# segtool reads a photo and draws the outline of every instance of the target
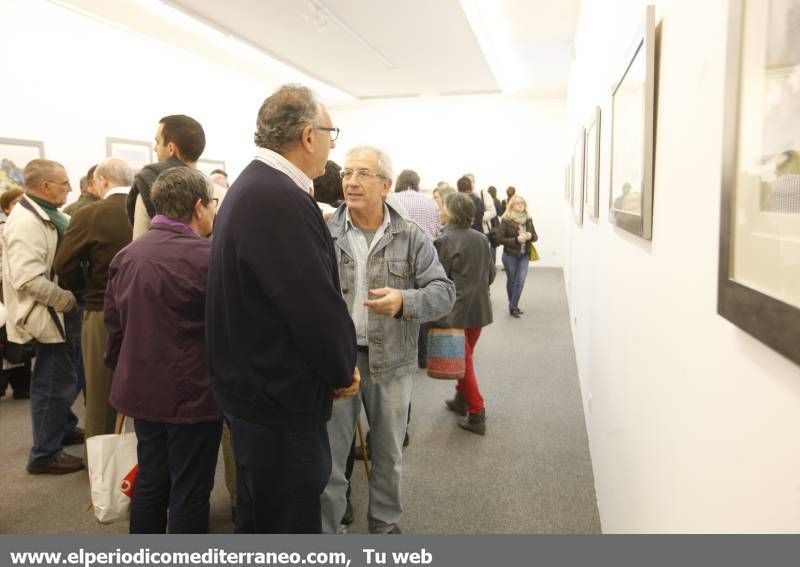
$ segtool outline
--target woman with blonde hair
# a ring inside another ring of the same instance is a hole
[[[506,210],[494,235],[494,242],[504,247],[502,258],[507,277],[507,292],[509,304],[509,312],[512,317],[518,318],[523,314],[518,305],[528,271],[531,245],[539,239],[536,232],[524,198],[520,195],[514,195],[509,199]]]

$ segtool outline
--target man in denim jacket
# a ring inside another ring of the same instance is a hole
[[[368,519],[370,533],[400,533],[399,523],[402,512],[400,488],[403,443],[412,388],[412,376],[417,364],[417,337],[420,323],[433,321],[450,312],[455,300],[455,285],[447,278],[431,241],[416,224],[406,219],[384,201],[392,184],[391,162],[385,153],[374,147],[359,147],[349,150],[341,173],[345,204],[338,209],[328,224],[334,242],[343,294],[355,325],[358,348],[357,364],[361,375],[359,396],[335,401],[328,428],[332,458],[332,474],[322,497],[323,532],[337,532],[346,504],[345,466],[363,401],[370,427],[372,467]]]

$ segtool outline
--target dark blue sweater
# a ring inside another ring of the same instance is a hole
[[[356,341],[353,323],[341,294],[334,248],[327,228],[316,203],[287,176],[262,162],[254,160],[242,172],[227,194],[215,223],[208,286],[207,309],[207,343],[215,397],[223,411],[250,422],[285,430],[305,430],[322,425],[330,419],[333,389],[350,386],[356,362]]]

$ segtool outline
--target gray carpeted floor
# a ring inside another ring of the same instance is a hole
[[[405,514],[401,525],[405,533],[601,533],[562,275],[559,269],[533,269],[529,275],[520,307],[526,312],[521,319],[512,319],[507,312],[504,272],[499,272],[492,293],[495,322],[484,329],[476,349],[475,368],[487,408],[487,436],[480,437],[457,428],[455,415],[444,408],[443,400],[452,396],[453,384],[428,378],[422,370],[415,375],[410,446],[405,451],[403,478]],[[0,399],[0,533],[127,533],[127,522],[100,526],[88,510],[88,481],[85,472],[62,476],[28,475],[24,468],[31,438],[28,402]],[[231,532],[230,511],[220,459],[211,507],[211,532]],[[366,533],[367,488],[363,464],[357,460],[353,480],[353,502],[356,514],[350,533]],[[70,452],[80,455],[83,447],[70,447]],[[74,410],[81,415],[80,399]]]

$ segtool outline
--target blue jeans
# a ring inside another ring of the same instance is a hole
[[[80,314],[65,315],[66,343],[37,344],[35,361],[32,375],[30,393],[30,406],[32,421],[33,442],[28,461],[29,465],[46,463],[61,456],[63,448],[63,438],[77,428],[78,420],[71,408],[79,392],[75,361],[75,339],[80,336]]]
[[[208,533],[209,515],[209,497],[214,484],[214,476],[222,430],[222,421],[181,424],[152,422],[135,419],[134,424],[138,442],[137,453],[139,468],[131,504],[130,523],[130,534],[165,534],[168,516],[169,534],[179,534]]]
[[[529,258],[527,254],[513,255],[504,251],[502,257],[502,262],[506,271],[507,281],[506,285],[510,311],[518,308],[518,304],[523,290],[529,267]]]
[[[369,371],[368,354],[359,351],[357,361],[361,379],[359,396],[334,401],[332,417],[328,424],[332,458],[332,469],[329,481],[322,496],[322,525],[324,533],[337,533],[346,505],[346,494],[348,483],[345,474],[346,465],[362,403],[366,410],[370,431],[370,454],[372,461],[372,478],[369,484],[368,525],[370,533],[387,533],[399,524],[403,511],[401,499],[402,448],[406,430],[412,390],[412,375],[401,376],[387,381],[374,382]]]

